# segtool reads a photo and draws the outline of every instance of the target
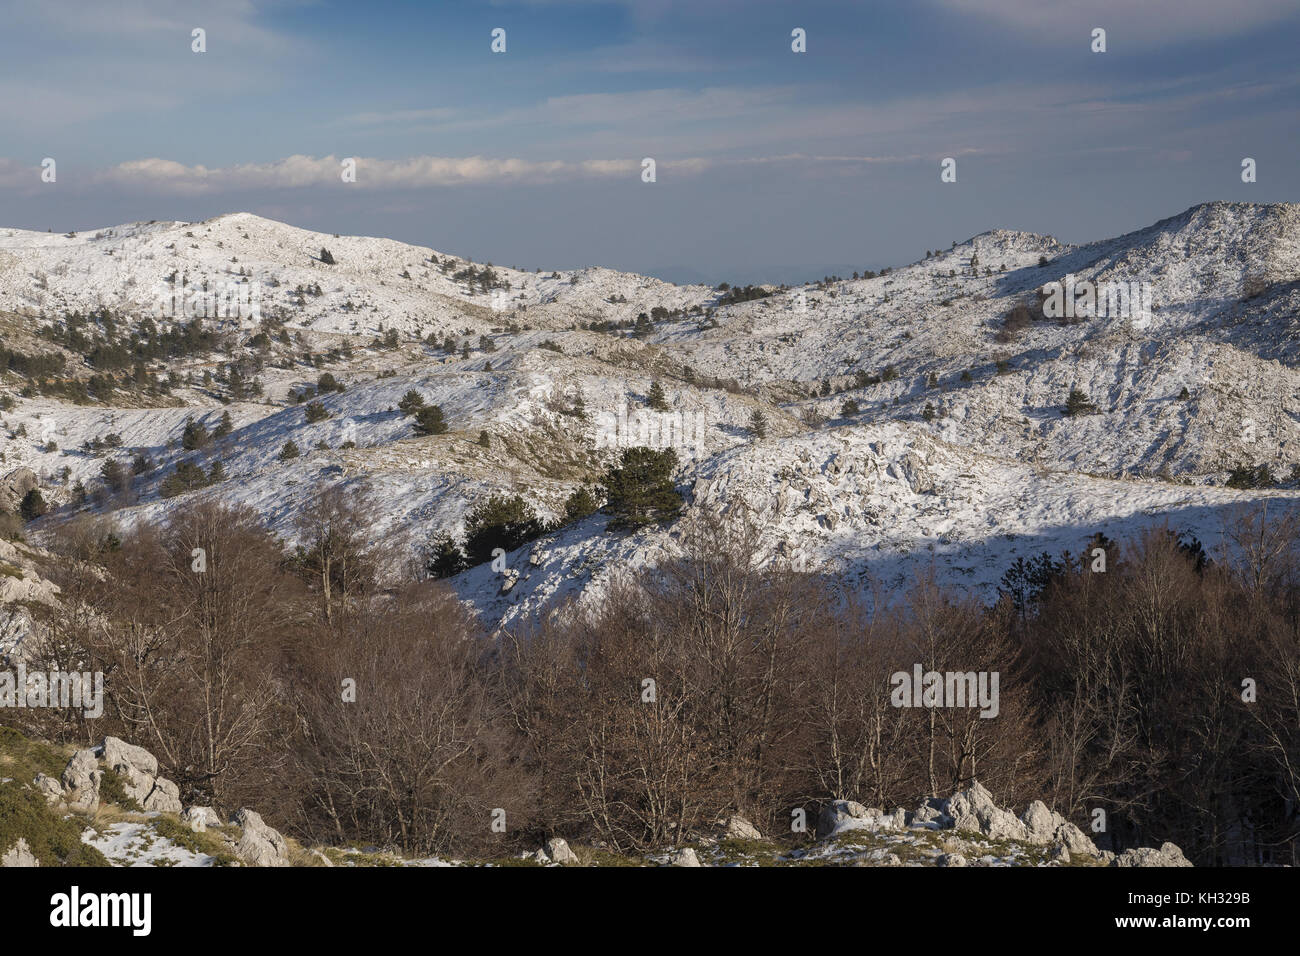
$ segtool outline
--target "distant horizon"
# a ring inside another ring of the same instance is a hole
[[[469,256],[475,261],[529,271],[537,269],[571,271],[587,268],[604,268],[658,279],[678,285],[754,285],[793,286],[818,282],[831,275],[847,280],[854,273],[900,268],[925,258],[926,248],[919,255],[874,263],[815,263],[755,266],[746,271],[710,277],[697,267],[684,263],[660,265],[647,267],[602,261],[564,264],[547,262],[527,265],[488,255]],[[929,249],[942,251],[955,242],[959,245],[987,232],[1004,231],[1028,233],[1054,239],[1066,245],[1077,246],[1115,238],[1144,229],[1202,206],[1220,202],[1241,205],[1295,205],[1291,201],[1261,202],[1246,200],[1206,199],[1125,229],[1079,239],[1067,237],[1055,232],[1041,232],[1004,225],[992,225],[977,232]],[[13,223],[0,223],[0,228],[59,234],[91,232],[133,224],[177,222],[190,224],[212,220],[221,216],[245,214],[279,222],[290,227],[326,234],[346,234],[339,230],[309,226],[263,214],[251,209],[232,209],[197,218],[171,217],[128,218],[120,221],[63,229],[40,229]],[[427,248],[464,258],[466,254],[455,248],[442,247],[411,237],[378,233],[345,233],[351,237],[385,239]]]
[[[818,278],[848,263],[875,270],[996,226],[1049,235],[1074,243],[1135,230],[1211,196],[1228,201],[1297,201],[1300,8],[1291,0],[1249,0],[1230,6],[1203,0],[1091,0],[1086,4],[1045,4],[1037,0],[803,0],[450,0],[438,4],[377,0],[361,10],[338,0],[137,0],[115,7],[86,0],[34,5],[2,0],[0,200],[4,219],[59,231],[134,218],[205,218],[237,208],[320,231],[383,236],[531,269],[599,264],[649,275],[700,275],[715,283]]]

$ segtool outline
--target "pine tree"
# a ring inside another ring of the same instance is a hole
[[[1094,413],[1099,409],[1089,401],[1087,394],[1076,387],[1071,387],[1063,412],[1065,416],[1072,417],[1082,414]]]
[[[565,520],[576,521],[589,516],[598,510],[598,505],[595,496],[585,487],[578,487],[566,500],[564,507]]]
[[[124,491],[129,483],[129,477],[127,469],[118,461],[114,459],[107,459],[101,464],[100,474],[108,488],[115,493]]]
[[[398,403],[398,409],[405,415],[412,415],[425,405],[425,401],[422,395],[414,389],[409,389]]]
[[[324,264],[331,265],[336,264],[335,259],[327,248],[322,247],[320,251],[320,261]]]
[[[464,549],[467,559],[472,566],[490,561],[496,548],[509,552],[544,533],[545,526],[537,517],[531,506],[519,495],[508,496],[493,495],[472,508],[466,518],[466,533]]]
[[[643,447],[624,449],[620,464],[608,470],[603,481],[602,491],[613,519],[609,524],[610,529],[635,529],[649,524],[671,520],[679,514],[683,505],[682,497],[676,490],[672,476],[679,462],[673,449],[655,450]]]
[[[279,460],[286,461],[299,457],[300,451],[295,442],[288,440],[283,447],[279,455]]]
[[[668,406],[665,394],[658,380],[653,380],[646,399],[646,405],[653,410],[664,411],[668,409]]]
[[[20,513],[24,521],[31,521],[43,516],[48,513],[48,506],[38,489],[32,488],[26,494],[20,504]]]
[[[224,411],[219,423],[212,433],[214,438],[223,438],[229,435],[233,430],[233,422],[228,410]]]
[[[198,450],[207,446],[210,441],[210,436],[202,422],[196,422],[191,418],[187,418],[182,437],[182,447],[186,450]]]
[[[466,569],[468,563],[460,547],[449,534],[441,533],[429,544],[426,571],[431,577],[438,578],[450,577]]]
[[[755,409],[751,415],[749,422],[749,431],[756,437],[761,439],[767,436],[768,421],[761,409]]]
[[[436,405],[420,407],[415,413],[414,431],[416,435],[427,436],[443,434],[448,431],[441,408]]]

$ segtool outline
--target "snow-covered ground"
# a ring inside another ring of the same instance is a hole
[[[763,527],[765,552],[799,566],[898,584],[929,565],[945,580],[987,597],[1014,557],[1080,547],[1096,531],[1117,539],[1163,522],[1214,546],[1234,511],[1261,496],[1300,499],[1291,471],[1300,460],[1300,206],[1211,203],[1120,238],[1074,247],[1032,234],[995,230],[883,276],[784,290],[747,302],[719,306],[723,293],[597,268],[559,273],[492,268],[509,287],[494,297],[453,278],[468,262],[385,239],[321,235],[239,212],[200,223],[136,223],[70,237],[0,228],[0,342],[31,351],[32,332],[70,312],[110,308],[126,317],[149,315],[159,285],[176,272],[190,289],[246,277],[260,284],[260,310],[295,335],[294,345],[263,350],[262,399],[222,404],[213,389],[181,387],[152,407],[77,406],[45,397],[22,398],[14,374],[0,380],[17,405],[0,416],[0,477],[21,466],[34,470],[54,503],[66,503],[77,480],[93,488],[105,457],[145,453],[160,466],[137,483],[138,503],[104,503],[127,521],[159,516],[194,495],[247,504],[290,539],[294,516],[326,486],[369,487],[378,532],[407,557],[438,531],[459,531],[472,504],[493,492],[521,493],[552,518],[575,487],[594,484],[622,444],[672,444],[683,458],[678,480],[692,511],[750,511]],[[492,621],[511,621],[569,596],[597,597],[615,574],[657,562],[678,549],[679,528],[610,535],[598,515],[556,532],[509,557],[510,578],[480,566],[452,583]],[[1078,281],[1139,283],[1154,304],[1147,315],[1037,322],[1010,338],[998,334],[1008,309],[1068,274]],[[195,459],[224,463],[226,482],[171,500],[158,496],[162,476],[183,456],[178,441],[187,416],[213,426],[228,410],[235,430]],[[247,317],[209,321],[234,333],[233,353],[186,357],[156,369],[198,376],[244,354],[259,322]],[[409,388],[444,409],[450,433],[420,438],[395,406]],[[331,416],[313,425],[286,395],[324,372],[347,386],[321,399]],[[1230,467],[1267,464],[1281,485],[1271,491],[1230,491],[1220,487]],[[587,329],[593,323],[626,322],[657,307],[681,314],[658,322],[646,338]],[[1067,418],[1061,411],[1071,387],[1085,392],[1097,411]],[[300,359],[347,342],[353,355],[314,368]],[[666,392],[669,412],[651,416],[643,406],[655,379]],[[746,426],[757,408],[769,419],[767,438],[756,438]],[[83,444],[113,432],[123,447],[91,452]],[[431,334],[469,347],[449,354],[422,341]],[[389,329],[399,333],[395,350],[369,347]],[[637,415],[656,428],[636,440]],[[278,460],[289,439],[303,455]],[[326,247],[336,264],[317,261]]]

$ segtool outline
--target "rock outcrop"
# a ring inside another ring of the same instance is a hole
[[[550,860],[558,864],[577,864],[581,861],[563,838],[554,837],[547,840],[544,849]]]
[[[235,854],[248,865],[262,867],[273,867],[286,866],[290,864],[287,842],[279,832],[265,823],[259,813],[243,807],[232,816],[230,822],[242,829],[241,837],[234,847]]]
[[[1130,867],[1169,866],[1192,866],[1179,848],[1170,842],[1158,848],[1129,849],[1118,856],[1100,850],[1081,829],[1037,800],[1032,802],[1020,817],[996,804],[990,792],[978,782],[973,782],[969,787],[949,797],[924,801],[912,814],[906,814],[901,808],[889,813],[848,800],[835,800],[823,807],[818,820],[818,836],[825,838],[853,830],[894,831],[919,828],[963,832],[998,841],[1014,841],[1030,846],[1047,847],[1047,859],[1066,864],[1078,857],[1090,858],[1099,864]],[[954,850],[935,859],[940,866],[964,866],[969,855]]]
[[[0,868],[40,867],[40,862],[32,853],[24,838],[20,837],[9,850],[0,855]]]

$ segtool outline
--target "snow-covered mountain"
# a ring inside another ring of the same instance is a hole
[[[987,596],[1014,557],[1078,547],[1096,531],[1117,538],[1157,522],[1215,544],[1235,508],[1262,497],[1300,499],[1300,206],[1209,203],[1120,238],[1072,247],[1040,235],[994,230],[885,274],[783,289],[683,287],[607,269],[517,271],[383,239],[317,234],[240,212],[199,223],[135,223],[67,237],[0,228],[0,345],[16,353],[62,353],[65,379],[103,373],[85,361],[93,345],[147,317],[160,329],[191,321],[184,307],[245,284],[237,314],[202,318],[202,327],[225,337],[209,349],[149,358],[145,372],[176,376],[168,389],[119,390],[76,403],[11,371],[0,380],[14,407],[0,414],[0,476],[30,468],[50,503],[71,510],[76,483],[94,489],[105,457],[148,456],[156,467],[136,479],[137,500],[88,502],[128,520],[157,516],[194,495],[248,503],[288,538],[294,516],[327,486],[370,487],[376,527],[405,559],[438,531],[459,532],[469,507],[493,492],[519,493],[552,518],[575,487],[594,484],[622,446],[673,444],[682,462],[677,478],[691,514],[746,512],[762,530],[764,552],[802,566],[895,582],[932,563],[942,578]],[[567,525],[509,556],[506,574],[480,565],[452,582],[491,621],[510,622],[569,596],[597,597],[617,574],[659,561],[679,548],[681,526],[608,534],[600,514]],[[1151,308],[1057,320],[1037,313],[1038,291],[1053,282],[1131,289]],[[161,482],[180,458],[222,462],[227,480],[177,497],[161,497]],[[445,411],[448,433],[418,438],[396,404],[410,388]],[[234,431],[195,455],[177,441],[189,416],[213,428],[228,410]],[[327,372],[346,387],[319,396],[330,417],[311,423],[291,394]],[[261,395],[233,400],[223,372],[235,361],[261,382]],[[1224,489],[1230,468],[1268,465],[1271,488]],[[75,344],[55,333],[72,313],[94,314]],[[652,414],[643,408],[654,380],[662,386],[670,410]],[[1086,400],[1076,415],[1062,413],[1072,388]],[[768,419],[765,438],[748,427],[756,409]],[[1029,320],[1006,322],[1018,303]],[[291,439],[302,455],[279,459]]]

